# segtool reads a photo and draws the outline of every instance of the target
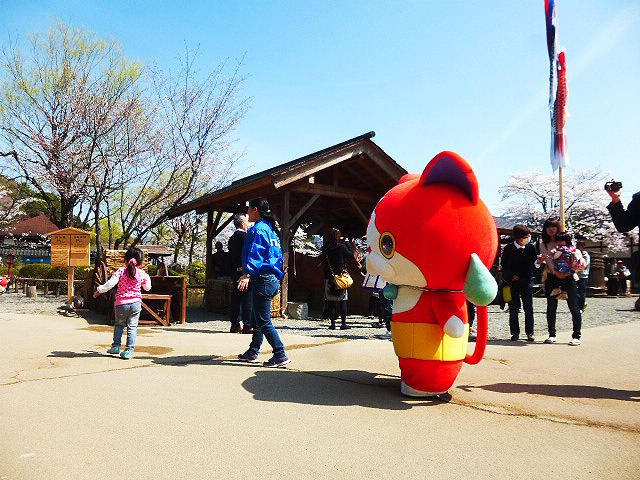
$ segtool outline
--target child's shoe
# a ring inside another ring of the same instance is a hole
[[[568,295],[567,292],[561,292],[557,297],[558,300],[566,300],[568,299]]]
[[[120,354],[120,357],[123,359],[128,359],[132,358],[133,354],[133,352],[125,350],[125,351]]]
[[[108,352],[106,353],[111,354],[119,354],[120,352],[120,347],[112,347],[106,351]]]
[[[556,297],[562,293],[560,288],[556,288],[552,290],[550,294],[551,297]]]

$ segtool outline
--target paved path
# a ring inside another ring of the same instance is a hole
[[[197,324],[164,328],[141,328],[136,355],[130,362],[106,355],[112,329],[80,318],[45,315],[15,315],[0,311],[0,480],[107,479],[125,477],[136,479],[358,478],[545,479],[635,479],[640,477],[640,387],[638,379],[640,332],[638,323],[621,323],[584,329],[585,343],[579,347],[568,347],[570,332],[559,333],[559,344],[491,341],[485,359],[477,366],[465,365],[451,393],[451,403],[403,398],[399,393],[397,362],[390,342],[369,339],[294,335],[283,330],[283,338],[293,361],[289,368],[273,370],[234,361],[235,355],[247,347],[248,337]]]

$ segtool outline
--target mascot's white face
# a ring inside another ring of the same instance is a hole
[[[395,242],[392,236],[385,237],[385,242],[381,243],[381,235],[376,226],[376,213],[374,209],[367,230],[367,241],[370,251],[366,261],[367,272],[373,275],[378,275],[390,284],[411,286],[422,288],[427,287],[427,282],[424,276],[414,263],[396,251],[395,244],[391,245],[388,241]],[[412,309],[417,303],[422,292],[417,289],[400,288],[392,312],[399,313]]]
[[[381,244],[380,239],[381,235],[376,226],[376,212],[374,210],[367,228],[367,243],[371,250],[369,255],[366,260],[367,272],[373,275],[378,275],[389,283],[397,285],[408,285],[423,288],[427,286],[427,281],[422,273],[415,264],[405,257],[398,253],[395,245],[389,245]],[[393,237],[389,235],[387,242],[396,242]],[[385,248],[384,253],[381,248]]]

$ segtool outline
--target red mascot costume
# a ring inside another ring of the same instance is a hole
[[[457,377],[463,362],[474,364],[482,359],[486,345],[488,320],[486,306],[494,299],[497,292],[497,284],[489,272],[497,251],[497,231],[492,215],[479,197],[477,180],[469,164],[455,153],[446,151],[437,155],[427,166],[422,175],[408,174],[380,200],[371,217],[367,231],[370,254],[367,259],[367,272],[380,276],[389,283],[384,292],[385,296],[394,300],[392,323],[392,336],[401,371],[401,390],[403,394],[416,397],[436,395],[447,392]],[[478,306],[478,334],[474,355],[467,354],[469,328],[466,303],[467,299]]]

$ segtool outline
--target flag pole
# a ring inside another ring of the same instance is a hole
[[[560,222],[562,231],[566,231],[565,222],[564,194],[563,177],[563,168],[561,165],[559,168],[559,185],[560,207]]]

